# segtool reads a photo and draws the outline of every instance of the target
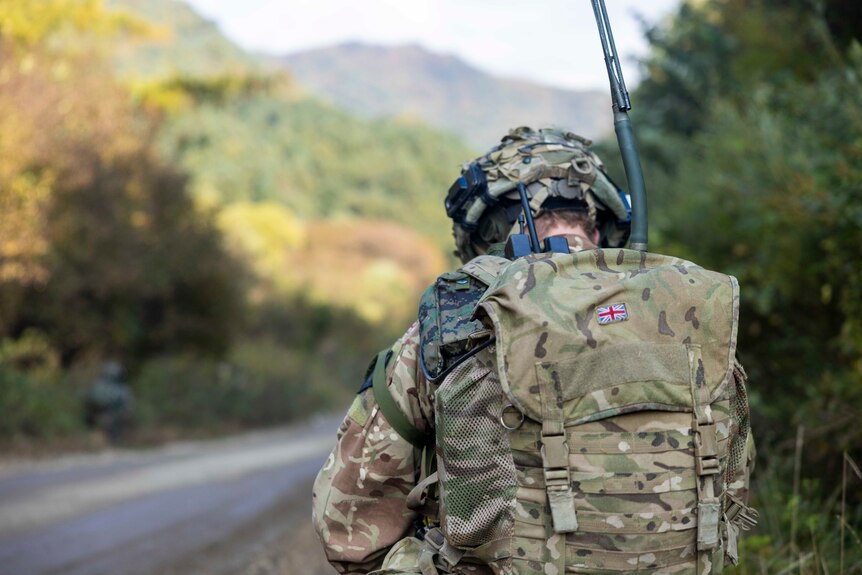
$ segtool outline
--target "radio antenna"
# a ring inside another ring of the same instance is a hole
[[[648,245],[647,200],[643,173],[631,122],[628,113],[631,108],[631,103],[622,72],[607,11],[604,0],[591,0],[597,24],[610,84],[610,89],[613,102],[614,126],[631,195],[632,217],[631,249],[641,251],[647,251]]]

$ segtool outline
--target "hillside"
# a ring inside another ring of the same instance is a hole
[[[474,154],[455,137],[423,126],[388,120],[361,120],[331,105],[307,97],[292,98],[280,92],[263,89],[231,97],[222,102],[201,102],[181,111],[166,122],[159,138],[161,149],[191,175],[193,192],[221,203],[274,201],[289,208],[303,219],[342,217],[377,218],[395,222],[434,238],[441,247],[450,245],[450,225],[442,205],[445,193],[457,175],[460,163]]]
[[[222,34],[217,25],[180,0],[110,0],[108,6],[125,10],[155,26],[159,37],[116,41],[111,55],[121,77],[142,88],[137,93],[146,101],[170,107],[157,136],[160,150],[188,173],[193,193],[217,204],[272,201],[287,207],[303,219],[339,217],[376,218],[396,222],[434,238],[441,247],[449,242],[449,227],[441,202],[461,163],[475,153],[452,135],[407,119],[363,119],[304,90],[295,90],[293,76],[262,57],[245,52]]]
[[[223,35],[215,23],[202,16],[184,2],[177,0],[107,0],[106,5],[111,8],[125,10],[155,25],[158,37],[156,42],[127,41],[115,43],[114,59],[120,74],[125,77],[150,78],[172,75],[211,76],[229,74],[247,73],[264,67],[260,60],[242,50]]]
[[[607,94],[597,91],[573,91],[551,88],[528,82],[495,77],[473,67],[455,56],[432,53],[419,46],[387,47],[349,43],[285,56],[279,61],[295,78],[300,85],[350,111],[365,117],[413,117],[457,134],[481,150],[495,143],[509,128],[521,125],[553,124],[572,128],[585,136],[596,139],[612,131],[612,118]]]
[[[217,206],[230,216],[220,222],[236,255],[253,266],[259,281],[255,291],[273,297],[302,292],[311,301],[351,308],[365,319],[399,321],[399,317],[414,312],[417,294],[446,266],[441,254],[450,247],[450,225],[441,203],[462,162],[476,154],[453,135],[406,119],[363,119],[297,88],[289,73],[237,47],[221,33],[218,27],[178,0],[114,0],[113,5],[123,7],[164,31],[155,41],[126,40],[119,64],[122,76],[135,88],[138,97],[161,118],[155,140],[161,154],[189,176],[189,191],[206,206]],[[434,252],[427,265],[409,265],[368,247],[387,242],[416,253]],[[351,258],[343,258],[345,239],[355,244]],[[358,288],[346,292],[333,287],[353,280]],[[362,280],[378,286],[374,289],[359,290]],[[388,303],[385,313],[375,302],[381,298]],[[314,253],[307,262],[298,259]]]

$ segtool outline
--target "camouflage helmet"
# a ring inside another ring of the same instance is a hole
[[[102,379],[119,382],[125,381],[127,377],[126,371],[122,363],[116,360],[107,360],[102,366],[100,376]]]
[[[447,213],[452,220],[457,254],[464,262],[478,255],[477,245],[504,241],[514,226],[521,211],[517,188],[520,182],[525,185],[534,217],[551,210],[578,210],[597,225],[603,247],[623,247],[630,236],[631,212],[627,197],[609,178],[600,159],[589,148],[592,142],[571,132],[549,128],[534,130],[527,127],[519,127],[511,131],[489,152],[462,167],[461,175],[448,192],[445,204]]]

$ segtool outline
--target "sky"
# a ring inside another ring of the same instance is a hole
[[[554,86],[579,89],[607,89],[607,78],[590,1],[585,0],[187,0],[200,12],[217,23],[227,36],[245,49],[278,54],[292,53],[352,41],[386,45],[419,44],[435,52],[453,54],[486,71],[502,76],[531,80]],[[651,23],[658,22],[674,10],[681,0],[606,0],[627,83],[632,86],[637,82],[637,68],[632,59],[645,53],[639,16]]]

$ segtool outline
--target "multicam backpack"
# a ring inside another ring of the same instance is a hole
[[[571,254],[538,254],[511,262],[490,256],[476,259],[458,273],[445,276],[424,296],[420,316],[424,370],[435,383],[436,454],[439,479],[439,526],[427,538],[438,571],[461,572],[469,565],[486,564],[495,573],[540,575],[571,573],[720,573],[726,556],[735,562],[738,531],[752,523],[756,515],[735,495],[745,474],[749,427],[744,371],[735,359],[739,288],[735,279],[672,257],[610,248]]]

